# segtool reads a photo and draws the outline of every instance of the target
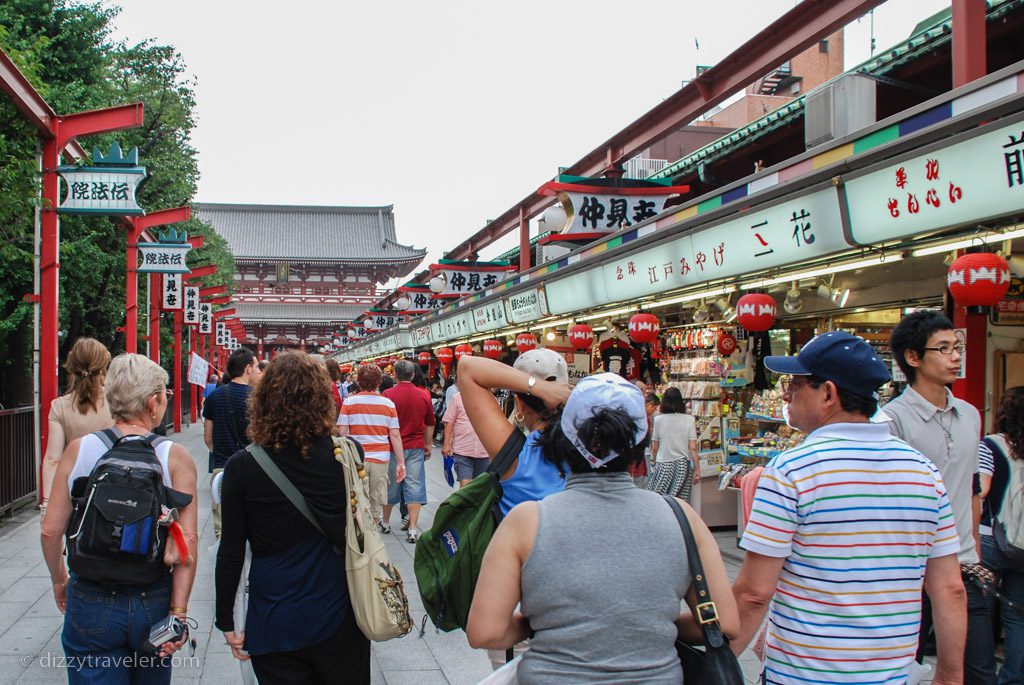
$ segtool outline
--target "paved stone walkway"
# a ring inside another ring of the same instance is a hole
[[[38,511],[26,509],[0,527],[0,685],[19,683],[54,683],[66,679],[59,661],[63,654],[60,641],[62,619],[52,599],[49,577],[40,553]],[[174,671],[174,683],[218,684],[240,682],[239,669],[219,631],[212,627],[214,591],[214,540],[209,503],[209,478],[206,474],[206,450],[202,443],[202,424],[197,424],[172,437],[191,451],[200,467],[200,519],[201,541],[200,564],[190,604],[190,613],[200,624],[193,633],[199,643],[193,659],[184,651]],[[428,620],[423,638],[417,630],[402,639],[372,645],[373,683],[391,685],[471,685],[491,672],[486,652],[470,649],[462,632],[438,633]],[[396,526],[386,542],[392,557],[404,577],[416,626],[425,616],[416,586],[413,570],[413,549]],[[443,477],[439,450],[434,450],[435,457],[427,462],[428,498],[433,503],[423,508],[422,528],[430,526],[436,505],[451,491]],[[733,531],[717,534],[730,576],[735,577],[742,559]],[[754,682],[757,666],[748,651],[743,660],[749,682]]]

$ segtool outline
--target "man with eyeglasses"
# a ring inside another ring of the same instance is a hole
[[[978,530],[980,515],[978,445],[981,434],[981,419],[978,410],[967,402],[954,396],[947,386],[957,378],[963,362],[963,345],[956,336],[953,325],[946,316],[934,310],[920,310],[905,316],[893,331],[891,345],[894,358],[908,380],[908,386],[901,395],[884,406],[884,413],[890,417],[890,429],[893,435],[905,441],[930,459],[941,472],[955,519],[959,543],[958,558],[963,572],[967,594],[968,626],[964,668],[964,685],[996,685],[995,654],[982,646],[992,641],[976,641],[972,639],[992,630],[989,610],[981,589],[971,580],[980,560]],[[926,640],[932,625],[930,603],[926,596],[917,659],[923,661]]]
[[[764,358],[767,369],[792,376],[783,385],[789,424],[808,434],[803,444],[773,457],[760,477],[751,514],[740,544],[747,554],[733,589],[740,613],[741,628],[731,648],[738,654],[751,641],[766,611],[769,615],[762,682],[790,685],[829,682],[851,684],[906,683],[914,670],[923,585],[935,597],[939,654],[933,684],[961,683],[965,624],[964,593],[956,557],[958,545],[949,505],[938,470],[923,454],[890,435],[887,426],[869,420],[877,411],[877,389],[891,378],[887,367],[867,341],[835,330],[815,337],[794,356]]]

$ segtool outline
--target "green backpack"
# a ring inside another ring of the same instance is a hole
[[[414,569],[424,608],[437,628],[446,632],[466,627],[469,612],[484,553],[502,518],[499,506],[502,494],[500,478],[517,458],[525,442],[525,437],[516,429],[485,472],[451,495],[439,505],[430,530],[423,534],[416,543]]]

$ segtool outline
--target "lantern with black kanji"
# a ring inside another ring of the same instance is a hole
[[[534,349],[537,347],[537,338],[531,333],[525,332],[517,335],[515,342],[517,349],[521,354]]]
[[[997,254],[981,252],[964,255],[955,260],[950,266],[947,275],[947,285],[953,298],[958,305],[963,307],[980,306],[993,306],[1004,298],[1010,286],[1011,272],[1008,263]]]
[[[447,347],[443,347],[435,350],[435,355],[439,362],[444,365],[450,364],[454,358],[453,351]]]
[[[575,324],[568,329],[568,338],[570,343],[575,349],[580,350],[588,349],[592,346],[594,339],[594,333],[592,327],[586,324]]]
[[[770,330],[776,319],[777,305],[773,296],[763,293],[749,293],[739,298],[736,307],[738,324],[748,331],[755,332]]]
[[[430,363],[432,359],[431,352],[424,351],[419,353],[417,357],[418,361],[421,365],[425,365]]]
[[[463,343],[456,346],[454,352],[454,356],[456,360],[460,359],[462,357],[467,355],[472,356],[473,352],[472,346],[467,343]]]
[[[660,324],[658,319],[655,315],[648,313],[638,313],[631,317],[628,324],[628,330],[630,339],[638,343],[650,343],[656,340],[660,331]]]
[[[485,357],[492,359],[497,359],[501,357],[505,349],[505,345],[502,341],[495,339],[484,340],[483,347],[483,353]]]

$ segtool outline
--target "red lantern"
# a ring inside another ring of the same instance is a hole
[[[534,349],[537,347],[537,338],[532,333],[524,332],[517,335],[515,342],[517,349],[521,354]]]
[[[568,337],[571,344],[575,349],[580,350],[588,349],[592,346],[594,339],[594,335],[592,327],[586,324],[578,324],[571,326],[568,330]]]
[[[628,324],[629,337],[635,342],[640,343],[649,343],[653,342],[657,339],[660,329],[659,319],[654,315],[647,313],[640,313],[631,317]]]
[[[454,358],[452,350],[446,347],[435,349],[435,355],[440,363],[444,365],[450,364]]]
[[[774,297],[764,293],[750,293],[739,298],[736,308],[737,312],[737,321],[745,330],[753,332],[765,331],[771,328],[776,319],[777,307]]]
[[[467,355],[472,356],[473,352],[472,346],[467,343],[463,343],[456,346],[454,353],[455,359],[459,359],[462,357]]]
[[[492,359],[497,359],[501,357],[505,349],[505,345],[502,341],[495,339],[490,339],[483,342],[483,353],[485,357]]]
[[[978,306],[993,306],[1004,298],[1010,286],[1011,274],[1009,266],[1005,260],[993,253],[973,253],[962,256],[955,260],[949,268],[947,276],[947,284],[951,294],[958,305],[963,307]]]
[[[343,374],[347,374],[352,372],[352,365],[350,364],[343,364],[340,366],[340,370]]]
[[[424,351],[419,353],[417,357],[420,364],[425,365],[430,363],[432,359],[431,352]]]
[[[719,335],[717,343],[717,348],[720,355],[728,357],[735,352],[737,344],[736,338],[730,333],[722,331]]]

